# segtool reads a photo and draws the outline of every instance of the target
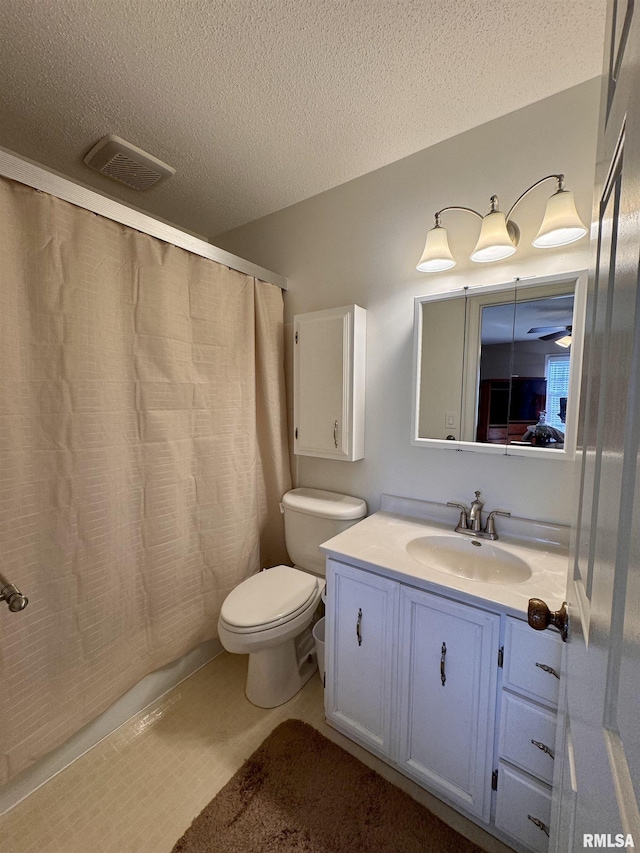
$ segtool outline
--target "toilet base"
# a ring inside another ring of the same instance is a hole
[[[273,647],[256,651],[249,654],[248,672],[245,693],[251,703],[261,708],[272,708],[284,704],[298,692],[317,670],[317,658],[311,629],[307,628],[299,636]]]

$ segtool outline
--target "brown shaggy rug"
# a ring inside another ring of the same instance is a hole
[[[290,720],[278,726],[195,820],[173,849],[173,853],[481,853],[478,847],[462,837],[414,800],[308,725],[298,720]]]

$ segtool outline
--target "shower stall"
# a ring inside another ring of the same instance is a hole
[[[279,502],[290,482],[284,387],[282,279],[181,232],[52,175],[5,152],[0,152],[0,562],[3,603],[0,607],[0,785],[12,780],[96,717],[143,677],[216,637],[216,623],[222,600],[233,587],[258,568],[286,560]]]

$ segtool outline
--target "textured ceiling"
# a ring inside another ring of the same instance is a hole
[[[601,74],[606,0],[293,0],[2,0],[2,27],[0,33],[0,144],[106,193],[208,237],[257,218],[366,173],[471,128]],[[177,168],[177,174],[164,184],[141,194],[88,170],[81,158],[106,133],[117,134]]]

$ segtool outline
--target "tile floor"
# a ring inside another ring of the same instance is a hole
[[[291,717],[305,720],[406,791],[490,853],[511,853],[505,846],[326,725],[324,721],[322,687],[316,675],[297,696],[279,708],[264,711],[250,704],[243,694],[247,657],[223,653],[137,716],[132,719],[0,819],[0,849],[5,853],[168,853],[189,824],[277,724]]]

